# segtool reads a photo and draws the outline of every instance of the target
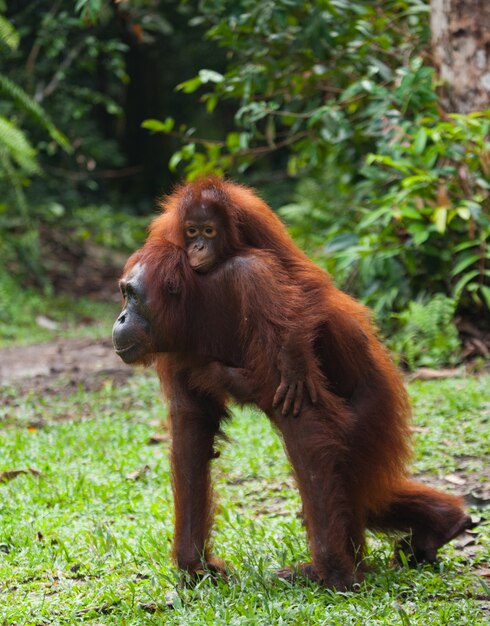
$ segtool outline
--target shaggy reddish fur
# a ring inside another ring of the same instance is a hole
[[[156,355],[157,370],[170,403],[173,442],[172,459],[176,520],[174,555],[179,566],[192,572],[200,568],[203,557],[211,568],[222,569],[222,563],[210,556],[208,542],[212,516],[210,462],[214,455],[214,440],[227,413],[226,403],[229,392],[242,402],[253,402],[265,411],[281,433],[299,485],[313,563],[299,566],[301,573],[328,586],[344,589],[360,578],[365,531],[367,527],[410,534],[409,548],[416,559],[434,559],[437,549],[469,525],[469,518],[462,512],[460,499],[413,482],[406,476],[409,457],[409,403],[400,376],[378,339],[367,308],[333,286],[331,280],[298,249],[270,208],[249,189],[211,177],[183,186],[163,202],[164,213],[153,222],[146,245],[127,262],[126,273],[138,260],[145,265],[153,332],[168,354]],[[221,243],[221,263],[207,275],[198,275],[190,269],[183,246],[183,223],[187,209],[195,203],[210,204],[224,219],[226,235]],[[285,337],[295,337],[319,392],[316,404],[304,401],[300,418],[285,417],[271,405],[278,382],[277,357]]]

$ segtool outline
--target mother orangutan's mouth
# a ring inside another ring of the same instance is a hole
[[[133,349],[134,349],[136,344],[131,344],[131,345],[124,348],[118,348],[114,346],[114,351],[115,349],[116,354],[120,355],[125,353]]]

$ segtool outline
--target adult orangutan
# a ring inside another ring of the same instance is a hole
[[[291,276],[300,275],[300,266],[286,271],[287,259],[242,244],[229,250],[205,273],[195,272],[186,250],[167,241],[167,223],[156,220],[145,245],[129,259],[120,285],[126,304],[113,329],[115,350],[127,362],[149,362],[153,359],[170,404],[172,435],[172,467],[175,510],[174,558],[180,567],[194,573],[202,568],[202,562],[211,569],[223,569],[223,563],[209,554],[209,535],[212,514],[210,464],[215,455],[214,442],[227,415],[226,402],[230,393],[242,402],[253,402],[266,412],[281,433],[298,481],[313,562],[298,566],[300,573],[325,585],[343,590],[359,578],[366,527],[410,534],[410,549],[415,560],[434,559],[439,548],[470,525],[459,499],[407,480],[406,467],[409,455],[408,401],[398,374],[376,336],[364,307],[336,289],[306,261],[301,272],[314,291],[305,307],[305,291]],[[290,419],[274,406],[274,393],[282,377],[276,366],[285,339],[297,338],[314,348],[306,366],[319,396],[314,404],[305,396],[299,419]],[[223,245],[227,245],[226,226],[233,223],[224,221]]]

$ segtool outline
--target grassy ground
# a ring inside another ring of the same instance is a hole
[[[117,313],[120,309],[120,304],[117,300],[117,282],[113,281],[113,293],[98,300],[86,297],[76,297],[72,294],[56,295],[43,294],[37,290],[20,288],[17,280],[5,272],[0,265],[0,347],[44,342],[57,338],[87,337],[92,338],[100,338],[108,336]]]
[[[214,537],[215,551],[231,565],[229,582],[204,580],[193,587],[183,585],[171,562],[172,508],[167,440],[150,446],[150,438],[155,431],[164,432],[164,413],[154,375],[150,372],[136,375],[125,387],[114,387],[108,377],[99,391],[88,392],[81,388],[70,394],[20,393],[11,387],[0,390],[1,452],[0,470],[35,469],[0,484],[2,522],[0,528],[0,625],[81,624],[166,624],[191,625],[241,624],[410,625],[455,625],[488,623],[490,605],[488,551],[490,513],[483,478],[490,448],[488,377],[413,383],[410,389],[416,404],[416,467],[424,480],[473,495],[473,513],[484,522],[471,535],[442,549],[438,565],[414,570],[390,566],[391,544],[385,537],[370,535],[368,560],[374,569],[357,592],[336,594],[305,582],[292,586],[272,576],[278,567],[308,558],[304,532],[298,513],[301,505],[280,442],[264,417],[251,411],[237,411],[227,430],[232,442],[223,446],[221,457],[214,462],[214,475],[219,496]]]

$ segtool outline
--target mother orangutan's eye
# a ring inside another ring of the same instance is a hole
[[[126,298],[130,298],[136,303],[140,302],[139,301],[139,297],[137,292],[136,292],[134,287],[129,283],[125,286],[125,294],[124,294]]]

